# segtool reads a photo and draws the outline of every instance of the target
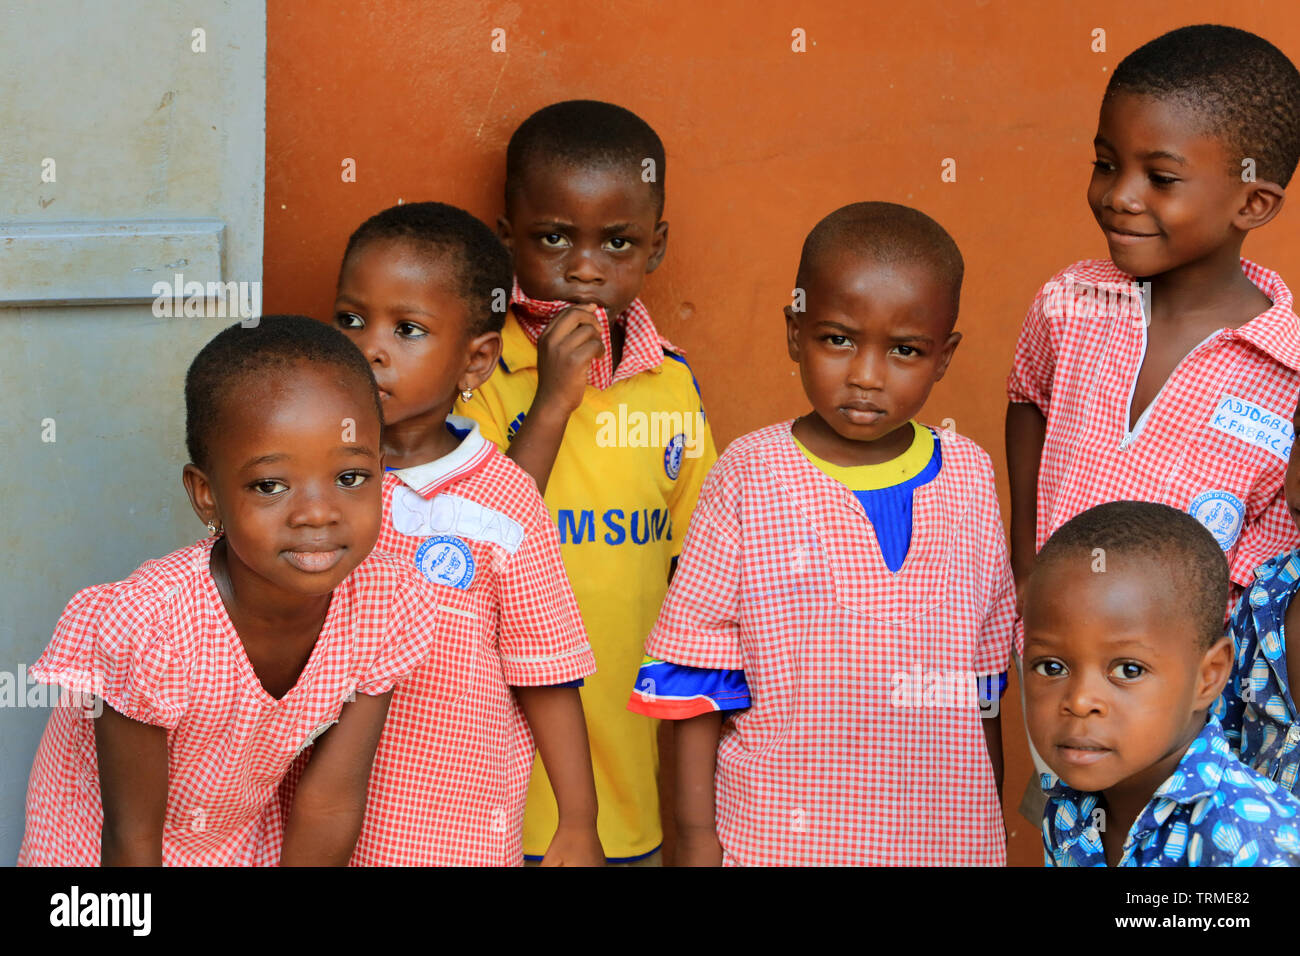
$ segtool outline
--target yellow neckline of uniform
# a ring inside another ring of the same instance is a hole
[[[930,462],[934,452],[934,436],[930,429],[911,421],[914,432],[913,441],[906,451],[895,458],[882,463],[857,466],[841,466],[827,461],[815,455],[792,433],[791,437],[804,456],[814,465],[830,477],[845,485],[852,491],[868,491],[884,489],[907,481],[921,473]]]

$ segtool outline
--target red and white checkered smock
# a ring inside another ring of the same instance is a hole
[[[753,705],[724,724],[716,771],[716,823],[726,865],[1005,864],[1005,845],[1000,805],[977,706],[919,706],[896,691],[926,676],[996,674],[1005,671],[1013,640],[1014,592],[991,464],[983,450],[967,439],[940,430],[942,466],[937,479],[915,490],[911,546],[899,573],[889,572],[862,507],[849,489],[820,471],[794,445],[789,421],[740,437],[721,457],[704,486],[669,594],[645,649],[649,656],[687,666],[745,671]]]
[[[279,860],[284,825],[275,791],[299,750],[331,724],[354,693],[384,694],[428,657],[448,615],[436,620],[422,607],[426,584],[392,559],[371,555],[335,589],[320,635],[296,684],[282,699],[274,699],[259,682],[209,573],[212,538],[144,564],[125,581],[83,589],[68,603],[49,646],[31,670],[34,679],[97,695],[125,717],[167,729],[169,778],[162,848],[163,865],[275,865]],[[82,707],[55,707],[36,755],[26,799],[26,829],[18,864],[98,866],[103,818],[93,724]]]
[[[384,487],[384,520],[377,550],[392,553],[407,567],[416,567],[421,548],[435,579],[429,590],[452,630],[453,656],[418,670],[395,691],[372,774],[366,819],[352,865],[523,865],[521,835],[526,790],[534,758],[534,739],[510,686],[558,685],[593,674],[595,663],[561,557],[557,532],[532,479],[481,435],[473,421],[451,415],[449,422],[468,432],[454,453],[430,464],[388,473]],[[473,566],[455,564],[466,548]],[[433,568],[430,554],[446,558]]]
[[[1086,260],[1070,266],[1041,288],[1025,319],[1007,386],[1010,401],[1034,404],[1045,414],[1047,425],[1038,481],[1036,548],[1040,548],[1057,528],[1086,509],[1111,500],[1134,499],[1163,503],[1192,513],[1210,528],[1224,549],[1236,588],[1250,584],[1254,568],[1274,555],[1294,549],[1300,541],[1282,493],[1293,416],[1300,393],[1300,323],[1293,311],[1293,296],[1278,274],[1242,259],[1244,274],[1272,300],[1273,306],[1241,327],[1216,332],[1185,356],[1131,432],[1129,427],[1132,393],[1145,353],[1147,337],[1139,285],[1108,260]]]

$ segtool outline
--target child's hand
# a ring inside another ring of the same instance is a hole
[[[679,830],[675,865],[685,867],[717,867],[722,865],[722,849],[714,829],[692,829]]]
[[[605,856],[594,825],[576,826],[561,825],[557,830],[543,859],[540,866],[605,866]]]
[[[564,309],[544,330],[537,341],[539,381],[534,407],[541,405],[569,415],[581,404],[592,362],[605,352],[592,305],[580,304]]]

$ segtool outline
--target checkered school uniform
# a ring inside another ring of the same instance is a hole
[[[260,683],[224,607],[209,570],[212,538],[143,565],[125,581],[83,589],[74,596],[60,619],[50,645],[31,669],[34,679],[61,685],[78,694],[94,694],[123,716],[167,729],[169,778],[162,846],[163,865],[275,865],[279,859],[284,825],[276,795],[277,786],[298,753],[334,722],[353,693],[384,694],[428,656],[449,615],[431,615],[420,605],[425,583],[393,560],[372,555],[335,589],[320,635],[296,684],[282,699],[274,699]],[[55,707],[36,755],[26,799],[26,829],[18,864],[99,866],[103,818],[93,726],[85,707]]]
[[[660,367],[666,350],[675,350],[674,346],[659,334],[644,304],[637,298],[621,313],[612,319],[602,306],[592,306],[604,351],[592,361],[588,374],[588,384],[602,390],[636,375]],[[516,277],[511,296],[512,312],[530,342],[535,346],[546,328],[560,313],[574,305],[570,302],[559,300],[538,300],[524,294]],[[614,369],[610,327],[611,321],[622,322],[625,332],[622,355],[618,368]]]
[[[352,865],[521,865],[524,801],[534,756],[534,739],[510,687],[561,684],[593,674],[594,660],[561,559],[558,536],[533,481],[481,434],[471,420],[450,416],[465,436],[455,452],[434,462],[389,473],[385,478],[383,527],[376,550],[393,554],[404,566],[419,569],[431,582],[431,598],[447,628],[444,657],[430,660],[396,690],[372,771],[366,820],[352,860]]]
[[[1292,294],[1277,274],[1243,259],[1244,274],[1272,300],[1273,306],[1238,329],[1221,329],[1190,351],[1132,429],[1128,428],[1132,393],[1146,349],[1146,331],[1140,285],[1105,259],[1076,262],[1041,288],[1025,319],[1008,382],[1009,401],[1036,404],[1048,420],[1038,482],[1036,546],[1041,548],[1051,533],[1075,515],[1102,502],[1124,499],[1155,501],[1188,511],[1209,528],[1224,549],[1236,588],[1249,586],[1255,566],[1300,542],[1281,491],[1292,435],[1291,421],[1300,393],[1300,323],[1294,313]]]
[[[915,490],[911,547],[899,573],[890,573],[861,506],[849,489],[817,468],[795,447],[789,421],[743,436],[722,456],[705,484],[672,586],[646,647],[648,656],[686,666],[745,671],[753,705],[726,722],[716,761],[716,822],[726,864],[1005,864],[1001,810],[973,690],[975,676],[1005,671],[1013,639],[1014,593],[990,461],[981,448],[964,438],[941,431],[942,467],[935,480]],[[972,691],[969,700],[937,693],[926,699],[923,688],[949,679]]]

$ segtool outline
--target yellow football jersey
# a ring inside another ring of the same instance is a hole
[[[643,656],[643,646],[666,594],[670,563],[678,554],[704,478],[717,456],[693,374],[682,357],[665,348],[662,364],[600,390],[588,385],[581,405],[570,419],[543,497],[559,531],[564,562],[595,654],[597,671],[581,689],[591,747],[599,809],[598,832],[609,860],[631,860],[652,853],[662,842],[657,783],[657,721],[628,711],[627,702]],[[457,401],[455,412],[478,420],[483,435],[505,450],[530,410],[538,385],[537,350],[511,313],[506,317],[500,366],[469,402]],[[533,858],[542,857],[556,829],[558,810],[539,757],[530,784],[524,827],[524,853]]]

